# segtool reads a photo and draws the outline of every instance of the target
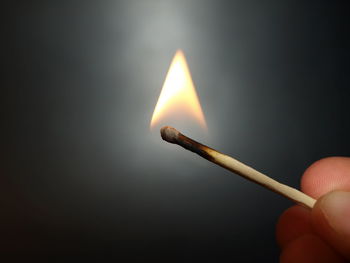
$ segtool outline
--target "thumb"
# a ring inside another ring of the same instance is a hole
[[[348,259],[350,259],[350,192],[339,191],[335,191],[327,194],[321,197],[316,203],[312,211],[311,221],[314,229],[316,233],[320,235],[324,240],[336,250]]]

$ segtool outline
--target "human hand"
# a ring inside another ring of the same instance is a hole
[[[305,262],[312,263],[333,262],[331,263],[346,262],[350,260],[350,158],[340,157],[330,157],[318,161],[313,164],[304,172],[301,183],[301,188],[303,192],[318,200],[312,210],[297,205],[287,209],[280,217],[276,229],[276,235],[277,241],[282,250],[280,257],[280,263]]]

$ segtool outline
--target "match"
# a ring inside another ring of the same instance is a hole
[[[193,140],[182,134],[174,128],[169,126],[165,126],[160,129],[162,139],[170,143],[177,144],[188,150],[189,150],[214,163],[226,169],[243,177],[275,192],[299,204],[311,209],[315,205],[316,200],[296,189],[286,185],[282,184],[277,181],[254,169],[229,156],[219,152],[211,148]]]

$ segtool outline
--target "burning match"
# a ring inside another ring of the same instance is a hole
[[[165,126],[160,129],[162,139],[170,143],[177,144],[188,150],[189,150],[214,163],[226,169],[273,191],[295,202],[311,209],[315,205],[316,200],[296,189],[286,185],[282,184],[258,171],[225,154],[219,152],[187,137],[174,128],[169,126]]]
[[[152,117],[150,127],[154,127],[157,122],[168,114],[173,114],[185,111],[188,116],[193,117],[194,122],[197,122],[203,129],[207,128],[204,116],[190,73],[184,54],[181,50],[178,50],[175,55],[171,64]],[[240,175],[275,192],[284,196],[297,203],[309,208],[313,207],[316,201],[312,198],[298,190],[278,182],[233,158],[208,147],[189,138],[182,134],[174,128],[168,126],[161,128],[161,135],[164,140],[173,144],[177,144],[226,169],[232,172]]]

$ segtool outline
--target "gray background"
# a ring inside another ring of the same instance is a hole
[[[189,262],[210,259],[214,262],[277,262],[279,253],[274,236],[275,224],[280,214],[293,203],[281,197],[209,163],[190,153],[161,141],[157,130],[149,131],[149,123],[170,62],[177,48],[182,48],[186,55],[208,124],[208,134],[183,126],[179,127],[187,134],[239,159],[286,184],[297,187],[303,171],[313,162],[325,156],[350,154],[348,111],[349,91],[349,47],[346,35],[348,26],[343,5],[336,1],[147,1],[23,1],[4,8],[2,61],[5,65],[2,101],[1,194],[1,256],[18,255],[35,258],[50,255],[51,262],[75,256],[105,262],[119,259],[128,262],[154,260]]]

